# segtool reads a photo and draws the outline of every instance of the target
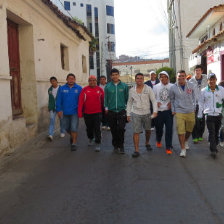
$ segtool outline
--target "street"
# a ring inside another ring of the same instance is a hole
[[[3,158],[4,162],[0,170],[0,224],[118,224],[219,224],[224,223],[224,154],[222,150],[218,153],[218,158],[214,160],[210,156],[206,139],[201,144],[193,145],[190,140],[190,148],[185,159],[179,157],[179,145],[175,131],[173,140],[174,152],[170,157],[165,154],[165,148],[156,149],[155,144],[155,132],[153,132],[150,141],[154,150],[150,152],[145,150],[143,135],[141,136],[140,145],[141,155],[138,159],[130,157],[133,151],[132,132],[131,124],[127,124],[125,139],[126,155],[117,155],[112,152],[111,135],[109,131],[103,131],[102,151],[98,153],[94,152],[94,147],[87,146],[87,139],[83,122],[81,120],[79,129],[78,144],[78,151],[70,152],[69,137],[62,138],[56,137],[53,142],[47,142],[44,136],[25,145],[22,153],[8,156],[8,158]]]

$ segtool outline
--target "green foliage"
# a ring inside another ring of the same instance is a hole
[[[90,52],[95,52],[97,50],[97,46],[99,42],[98,39],[94,38],[89,42],[89,46]]]
[[[175,83],[176,81],[176,75],[174,69],[169,67],[163,67],[161,68],[156,71],[157,75],[162,71],[166,71],[169,75],[171,84],[172,83]]]
[[[77,17],[73,17],[72,19],[76,22],[81,25],[84,25],[84,22],[80,19]]]

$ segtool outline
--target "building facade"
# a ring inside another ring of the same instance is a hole
[[[48,99],[49,77],[56,76],[61,84],[66,82],[66,75],[71,72],[75,74],[77,78],[77,82],[82,85],[86,84],[89,76],[89,64],[88,60],[89,54],[89,41],[91,41],[91,34],[85,31],[84,27],[79,26],[61,13],[52,3],[50,0],[22,0],[18,1],[10,0],[5,0],[0,2],[0,60],[1,62],[0,71],[0,155],[13,150],[25,141],[34,136],[39,132],[46,130],[49,120],[49,116],[47,107]]]
[[[116,59],[115,48],[115,32],[114,9],[114,0],[65,0],[67,1],[52,0],[53,3],[58,6],[61,11],[66,15],[71,17],[84,23],[84,24],[92,34],[95,38],[97,43],[97,47],[96,52],[92,53],[89,58],[90,66],[90,74],[97,76],[99,81],[99,76],[102,75],[108,76],[109,72],[111,68],[112,61]]]
[[[167,0],[168,15],[169,33],[169,50],[170,66],[176,70],[184,69],[187,73],[189,72],[188,61],[192,51],[198,44],[198,40],[195,38],[190,38],[186,37],[189,31],[200,18],[202,14],[210,8],[216,5],[223,3],[223,0],[190,0],[186,1],[176,0]]]
[[[169,66],[169,59],[165,59],[163,60],[148,60],[128,62],[115,62],[112,64],[113,68],[115,68],[119,70],[120,72],[121,79],[127,83],[135,81],[134,80],[135,74],[140,73],[138,72],[145,74],[143,75],[148,76],[151,70],[152,71],[156,71],[160,68]]]
[[[192,71],[197,64],[202,64],[205,73],[216,73],[218,81],[224,80],[224,4],[218,5],[211,8],[207,10],[195,24],[192,28],[187,35],[188,38],[197,38],[198,44],[193,50],[192,48],[192,53],[189,60],[189,66]]]

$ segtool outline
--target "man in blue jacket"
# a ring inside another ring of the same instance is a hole
[[[56,110],[58,114],[59,117],[62,117],[63,114],[63,122],[65,130],[71,135],[71,151],[76,151],[77,133],[79,120],[78,119],[78,106],[79,96],[82,89],[82,87],[76,84],[76,78],[74,74],[70,73],[67,76],[67,83],[59,88],[56,104]]]

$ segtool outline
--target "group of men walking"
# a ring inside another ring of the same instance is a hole
[[[165,148],[168,155],[172,155],[173,119],[175,115],[178,136],[180,144],[180,157],[186,157],[186,150],[189,149],[188,140],[192,132],[193,143],[197,143],[203,140],[203,134],[206,120],[209,136],[211,155],[215,158],[217,151],[217,147],[219,139],[219,130],[221,126],[222,112],[222,102],[224,98],[224,88],[216,85],[217,78],[215,74],[203,75],[201,66],[195,67],[195,77],[187,82],[185,70],[178,71],[176,84],[171,84],[168,73],[165,71],[160,72],[157,80],[155,71],[150,72],[151,80],[144,83],[144,76],[141,72],[135,75],[135,86],[129,90],[128,86],[119,79],[120,75],[117,69],[111,69],[111,82],[106,84],[106,77],[102,76],[98,87],[96,77],[91,75],[88,80],[89,85],[83,88],[76,84],[75,74],[68,74],[67,78],[67,82],[64,86],[58,87],[56,78],[52,76],[50,80],[52,85],[49,90],[49,109],[51,117],[49,132],[49,139],[53,139],[54,120],[57,112],[61,122],[61,137],[64,137],[64,129],[70,134],[71,150],[74,151],[77,149],[77,134],[79,118],[84,118],[89,145],[95,145],[95,151],[101,151],[101,124],[103,115],[103,120],[102,127],[111,131],[112,137],[112,144],[116,153],[125,154],[124,141],[125,126],[127,122],[131,122],[133,127],[134,152],[131,156],[136,157],[140,156],[139,149],[139,135],[145,131],[145,144],[146,150],[152,150],[150,143],[151,128],[155,126],[156,134],[156,147],[161,148],[163,132],[165,125]]]

